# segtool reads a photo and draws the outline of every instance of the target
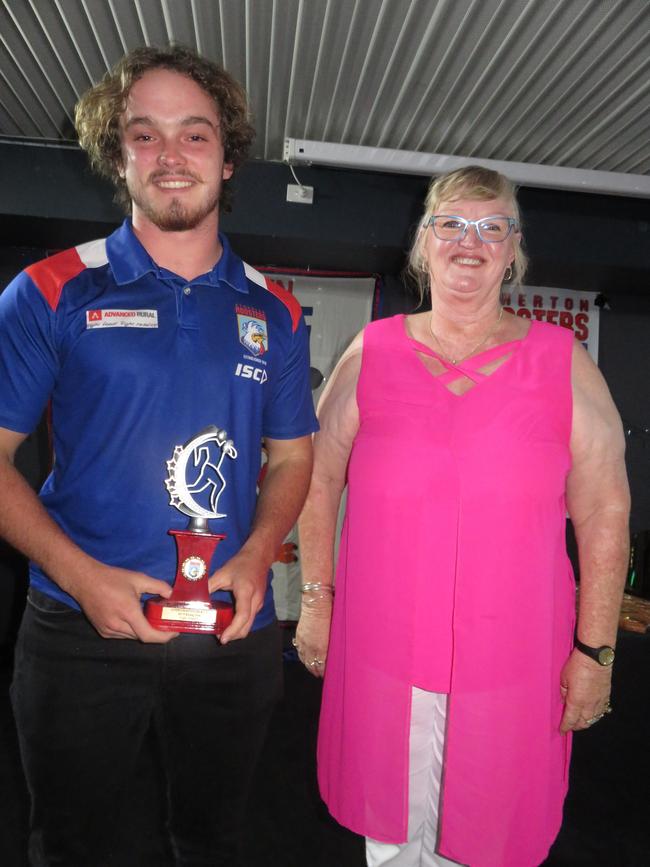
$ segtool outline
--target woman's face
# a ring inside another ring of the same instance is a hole
[[[514,244],[519,243],[520,233],[512,231],[505,241],[489,243],[480,239],[474,226],[469,227],[464,237],[454,241],[438,240],[431,225],[424,230],[423,253],[429,270],[432,295],[450,293],[455,296],[461,295],[466,297],[475,296],[481,298],[492,293],[498,294],[506,269],[514,260]],[[469,200],[442,201],[434,213],[462,217],[468,220],[478,220],[494,216],[514,217],[512,206],[507,200],[501,198],[483,201]]]

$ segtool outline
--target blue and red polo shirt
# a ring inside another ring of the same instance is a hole
[[[182,445],[210,424],[225,430],[237,450],[236,460],[226,457],[220,469],[226,484],[219,496],[218,511],[227,517],[209,520],[210,532],[227,534],[215,553],[212,570],[238,551],[249,534],[256,503],[262,437],[292,440],[317,429],[309,381],[308,334],[298,300],[235,256],[222,235],[223,254],[213,270],[188,282],[154,263],[126,221],[110,237],[75,247],[33,264],[15,278],[0,296],[0,426],[18,432],[32,432],[50,400],[55,463],[39,495],[49,514],[84,551],[106,564],[137,570],[172,583],[176,567],[175,545],[167,530],[185,528],[189,519],[170,504],[165,482],[175,446]],[[30,570],[32,587],[77,608],[76,602],[32,563]],[[270,587],[254,628],[268,624],[274,616]]]

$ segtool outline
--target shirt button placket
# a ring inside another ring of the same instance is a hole
[[[182,328],[196,329],[199,327],[198,322],[197,297],[193,289],[190,285],[185,285],[182,290],[181,309],[181,315],[180,320]]]

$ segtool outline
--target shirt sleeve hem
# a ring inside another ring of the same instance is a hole
[[[283,429],[273,430],[267,429],[263,430],[263,436],[273,439],[297,439],[309,435],[318,431],[320,426],[316,423],[303,428],[289,430]]]

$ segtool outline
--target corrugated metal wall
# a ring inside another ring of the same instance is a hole
[[[646,0],[0,0],[0,137],[73,140],[72,113],[76,98],[124,53],[137,45],[181,41],[225,65],[249,90],[258,135],[253,156],[280,161],[285,136],[375,146],[641,174],[650,174],[650,2]]]

